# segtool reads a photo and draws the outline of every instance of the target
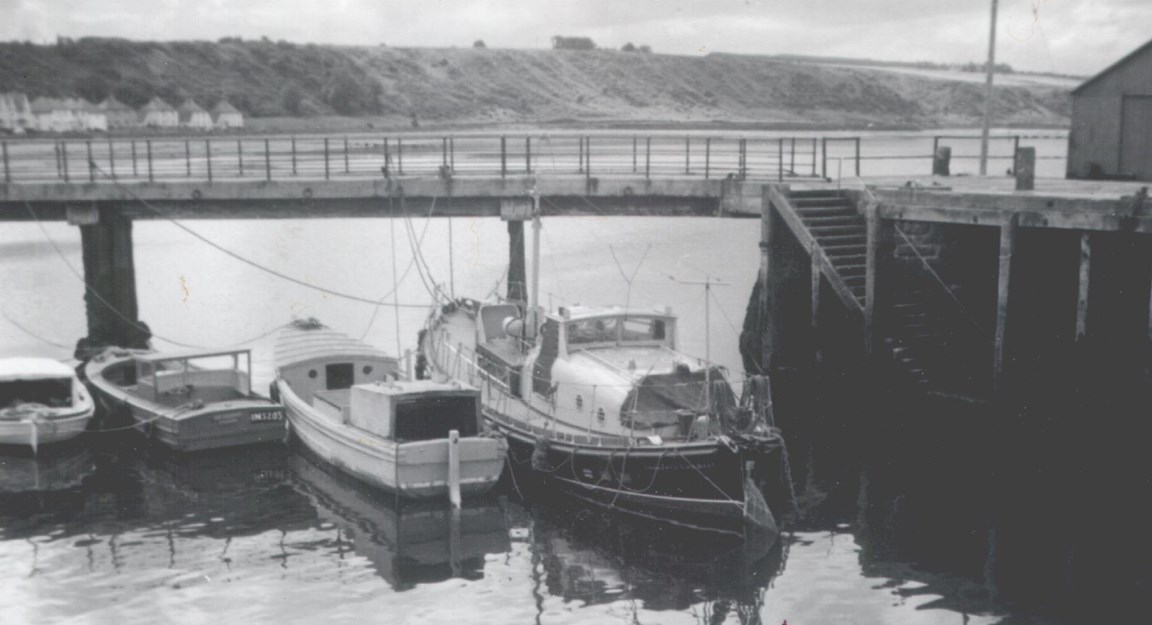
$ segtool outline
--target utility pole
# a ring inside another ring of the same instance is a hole
[[[989,147],[989,138],[991,118],[991,111],[993,92],[993,83],[995,60],[995,46],[998,0],[992,0],[988,58],[986,69],[986,79],[982,130],[979,175],[983,176],[987,175],[987,166]]]

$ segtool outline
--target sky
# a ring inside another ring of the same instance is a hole
[[[0,40],[54,41],[58,37],[92,36],[155,40],[214,40],[227,36],[321,43],[407,47],[468,47],[478,38],[498,48],[548,48],[553,34],[591,37],[600,47],[617,48],[626,43],[647,44],[659,53],[696,55],[717,52],[748,54],[793,54],[950,63],[982,62],[987,54],[991,0],[306,0],[0,0]],[[999,0],[996,60],[1029,71],[1092,75],[1149,40],[1152,0]]]

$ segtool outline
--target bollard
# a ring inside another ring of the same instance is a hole
[[[651,137],[646,137],[646,146],[645,169],[645,178],[648,179],[650,178],[651,153]]]
[[[710,149],[711,137],[705,139],[705,171],[704,176],[706,180],[710,178]]]
[[[461,508],[460,476],[460,464],[459,431],[454,429],[449,431],[448,440],[448,481],[449,499],[453,508],[457,509]]]
[[[932,174],[936,176],[949,176],[950,172],[951,146],[938,146],[933,156],[933,163]]]
[[[1029,191],[1034,190],[1035,184],[1035,168],[1036,154],[1035,147],[1023,147],[1016,150],[1014,161],[1015,187],[1016,191]]]

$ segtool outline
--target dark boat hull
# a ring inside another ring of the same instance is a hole
[[[780,460],[778,451],[750,453],[733,446],[712,442],[693,444],[644,447],[591,447],[538,438],[510,427],[500,420],[489,419],[490,425],[504,433],[509,441],[509,462],[513,471],[536,480],[541,494],[561,494],[593,504],[646,518],[694,528],[742,534],[748,523],[746,486],[754,483],[748,477],[765,471]]]

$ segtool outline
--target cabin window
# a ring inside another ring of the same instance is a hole
[[[569,345],[578,345],[594,343],[615,342],[617,339],[618,319],[593,319],[568,322],[567,327],[567,337]]]
[[[395,438],[397,442],[444,439],[448,437],[449,431],[455,429],[461,437],[469,437],[478,435],[478,421],[476,399],[472,395],[461,397],[442,397],[434,399],[423,398],[419,400],[399,402],[396,407]]]
[[[314,379],[318,377],[318,372],[314,369],[310,370],[309,370],[307,375],[310,379]]]
[[[72,380],[68,378],[55,378],[56,379],[20,380],[0,383],[0,409],[15,407],[23,403],[36,403],[55,408],[60,407],[68,407],[72,405]]]
[[[364,375],[369,375],[373,372],[374,368],[370,365],[365,365],[362,370]]]
[[[339,363],[326,365],[326,386],[327,390],[334,390],[351,388],[354,383],[354,367],[352,363]]]

